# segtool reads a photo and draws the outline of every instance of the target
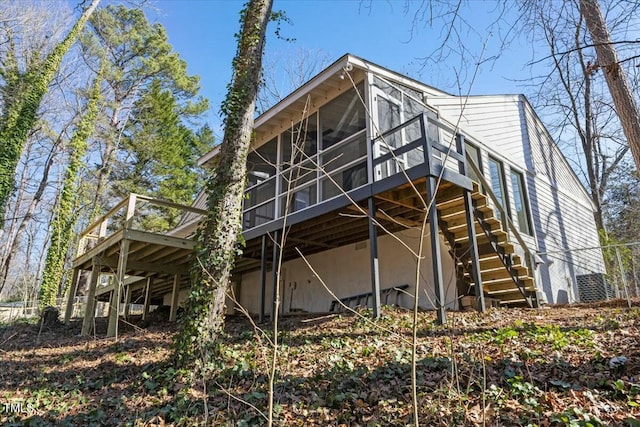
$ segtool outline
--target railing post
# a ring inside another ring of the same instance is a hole
[[[101,222],[99,227],[98,238],[102,238],[106,236],[108,227],[108,219],[105,217],[103,221]]]
[[[462,157],[462,162],[458,162],[459,173],[466,177],[468,176],[468,173],[466,155],[465,142],[464,135],[457,133],[456,136],[456,150]]]
[[[135,214],[136,205],[137,201],[137,196],[135,193],[131,193],[128,198],[127,208],[125,216],[125,221],[124,228],[130,229],[133,223],[133,218]]]
[[[67,301],[64,319],[64,324],[69,326],[73,311],[75,295],[77,290],[77,286],[79,278],[79,269],[73,269],[73,272],[70,284],[69,291],[69,295]]]
[[[423,144],[423,152],[425,167],[427,171],[427,176],[433,176],[432,167],[432,158],[433,154],[431,145],[428,139],[428,132],[427,128],[428,124],[428,117],[426,111],[420,116],[421,136]],[[429,185],[427,182],[427,186]],[[426,202],[429,203],[429,201]]]

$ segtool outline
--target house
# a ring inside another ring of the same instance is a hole
[[[248,180],[242,220],[245,246],[233,273],[235,299],[244,307],[262,318],[271,311],[275,286],[279,287],[281,312],[325,312],[346,305],[370,305],[376,315],[383,303],[411,306],[416,290],[422,307],[435,309],[443,322],[446,310],[472,304],[481,309],[490,304],[506,306],[572,302],[579,299],[577,284],[580,279],[598,277],[605,271],[602,253],[570,251],[600,245],[588,194],[524,96],[508,95],[457,97],[354,56],[346,54],[255,120],[255,137],[248,159]],[[173,319],[178,302],[186,297],[188,286],[187,267],[193,248],[192,236],[202,215],[206,197],[201,194],[176,228],[163,236],[133,229],[137,197],[121,203],[119,209],[126,209],[124,229],[107,236],[107,221],[117,210],[95,222],[83,235],[99,240],[96,246],[81,253],[73,265],[74,271],[93,270],[89,296],[119,301],[135,299],[171,305]],[[97,289],[97,277],[109,271],[115,272],[115,283],[129,283],[123,288],[113,285]],[[216,148],[201,159],[201,164],[213,168],[217,152]],[[273,266],[283,259],[278,276]],[[285,233],[284,245],[275,245]]]

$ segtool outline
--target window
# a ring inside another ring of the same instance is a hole
[[[465,151],[473,161],[477,167],[481,172],[482,166],[480,152],[479,148],[465,141]],[[480,184],[480,179],[473,169],[469,165],[467,173],[469,177],[474,181]]]
[[[363,98],[363,84],[358,84],[359,95],[354,88],[346,92],[320,108],[320,122],[322,149],[325,149],[366,128],[366,118],[365,109],[360,98]]]
[[[275,197],[276,183],[275,179],[277,159],[277,138],[274,138],[248,154],[247,159],[247,189],[245,193],[246,197],[244,200],[244,209],[247,210],[271,200]],[[273,211],[270,215],[267,207],[263,207],[259,216],[266,218],[269,214],[273,220]],[[270,202],[271,210],[276,205]],[[248,222],[255,223],[254,219]],[[257,210],[253,213],[257,214]]]
[[[306,208],[317,203],[317,188],[315,183],[300,190],[294,191],[289,202],[289,214]],[[284,195],[280,197],[281,206],[280,211],[284,213],[287,203],[287,198],[286,193],[283,192]]]
[[[511,182],[513,191],[513,195],[516,213],[516,220],[518,225],[519,231],[531,235],[531,229],[525,195],[525,191],[524,178],[523,174],[513,170],[511,170]]]
[[[248,187],[255,185],[275,175],[277,160],[277,138],[274,138],[257,149],[249,153],[247,159]]]
[[[366,161],[367,150],[366,137],[365,133],[361,132],[350,140],[344,142],[341,146],[336,149],[323,153],[322,158],[322,164],[325,172],[329,173],[357,160],[361,159]]]
[[[360,163],[336,173],[331,174],[330,176],[322,180],[322,199],[326,200],[339,195],[351,190],[359,187],[367,183],[367,172],[366,163]]]
[[[284,169],[292,163],[296,164],[317,153],[317,115],[313,114],[307,120],[297,123],[290,129],[281,134],[281,161]],[[293,159],[291,158],[294,145],[297,146]]]
[[[255,208],[250,209],[244,211],[243,216],[243,227],[245,230],[265,223],[270,221],[274,219],[275,205],[275,200],[272,200],[269,202],[261,205]]]
[[[499,202],[502,208],[508,213],[507,205],[506,200],[506,195],[504,181],[504,169],[503,164],[499,161],[489,156],[489,164],[491,183],[491,189],[495,195]],[[496,208],[496,214],[499,220],[502,221],[504,220],[500,211]]]

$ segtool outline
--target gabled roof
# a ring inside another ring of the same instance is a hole
[[[256,118],[254,128],[257,134],[269,133],[278,128],[283,130],[292,124],[300,120],[300,116],[309,98],[313,106],[319,106],[330,100],[327,96],[333,92],[339,92],[350,89],[352,85],[351,79],[356,83],[362,80],[366,72],[372,72],[386,79],[414,88],[434,97],[445,96],[453,96],[445,92],[400,74],[351,54],[347,53],[337,60],[290,94]],[[203,166],[218,154],[218,146],[200,158],[198,164]]]

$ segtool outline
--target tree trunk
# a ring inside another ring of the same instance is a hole
[[[222,108],[225,118],[225,130],[215,171],[211,174],[207,183],[207,215],[199,235],[200,249],[197,256],[204,270],[194,273],[186,309],[175,344],[175,357],[179,365],[195,364],[197,360],[205,363],[214,357],[216,340],[224,325],[225,300],[236,255],[238,251],[238,238],[241,231],[241,219],[243,195],[246,179],[246,160],[253,130],[256,99],[260,80],[266,28],[271,15],[272,0],[249,0],[241,13],[242,31],[239,37],[237,53],[233,63],[233,80]]]
[[[102,163],[98,170],[98,176],[93,203],[93,206],[89,216],[89,223],[93,223],[104,211],[104,202],[111,173],[112,165],[118,144],[119,136],[123,130],[119,128],[119,118],[122,100],[116,98],[115,106],[110,119],[109,124],[111,130],[104,140],[105,147],[102,156]]]
[[[633,155],[636,167],[640,169],[640,111],[634,98],[625,72],[620,66],[618,56],[597,0],[580,0],[581,12],[585,19],[597,54],[598,64],[604,71],[606,81],[610,92],[625,135]]]
[[[41,309],[45,307],[54,305],[60,288],[64,271],[64,265],[75,222],[73,211],[77,201],[78,173],[82,165],[84,156],[87,150],[87,139],[93,134],[98,116],[98,104],[100,97],[100,87],[102,80],[100,71],[95,79],[90,92],[85,115],[81,118],[69,144],[69,160],[65,174],[59,201],[51,223],[51,242],[47,252],[44,271],[39,293],[39,305]]]
[[[13,258],[17,253],[21,238],[25,231],[27,226],[33,218],[36,210],[43,198],[45,190],[50,183],[49,176],[55,160],[61,145],[63,136],[66,131],[66,125],[65,128],[60,132],[49,153],[45,163],[38,187],[28,205],[27,210],[20,220],[18,228],[13,234],[13,239],[7,246],[8,250],[7,255],[4,259],[4,264],[1,270],[3,273],[2,280],[5,281]],[[21,185],[26,185],[26,179],[21,179]],[[24,171],[28,173],[29,171],[25,164]],[[15,222],[19,221],[16,217]],[[0,285],[0,290],[3,288]]]
[[[8,274],[11,263],[12,253],[14,247],[17,243],[18,235],[16,231],[19,222],[18,219],[23,203],[24,198],[26,191],[27,174],[28,168],[24,167],[22,172],[19,186],[12,209],[13,210],[8,213],[11,214],[8,230],[2,230],[7,239],[3,241],[3,250],[0,259],[0,295],[7,283]],[[27,162],[31,154],[30,149],[32,147],[28,147],[25,154]],[[7,221],[9,218],[5,218]]]
[[[2,113],[0,125],[0,141],[2,145],[0,151],[0,226],[2,226],[7,203],[13,190],[15,173],[18,162],[23,152],[27,137],[37,120],[37,112],[43,97],[48,90],[49,85],[57,72],[64,56],[74,43],[85,24],[97,6],[100,0],[92,0],[91,4],[82,14],[67,35],[44,60],[41,66],[29,70],[23,75],[16,77],[24,82],[24,89]]]

